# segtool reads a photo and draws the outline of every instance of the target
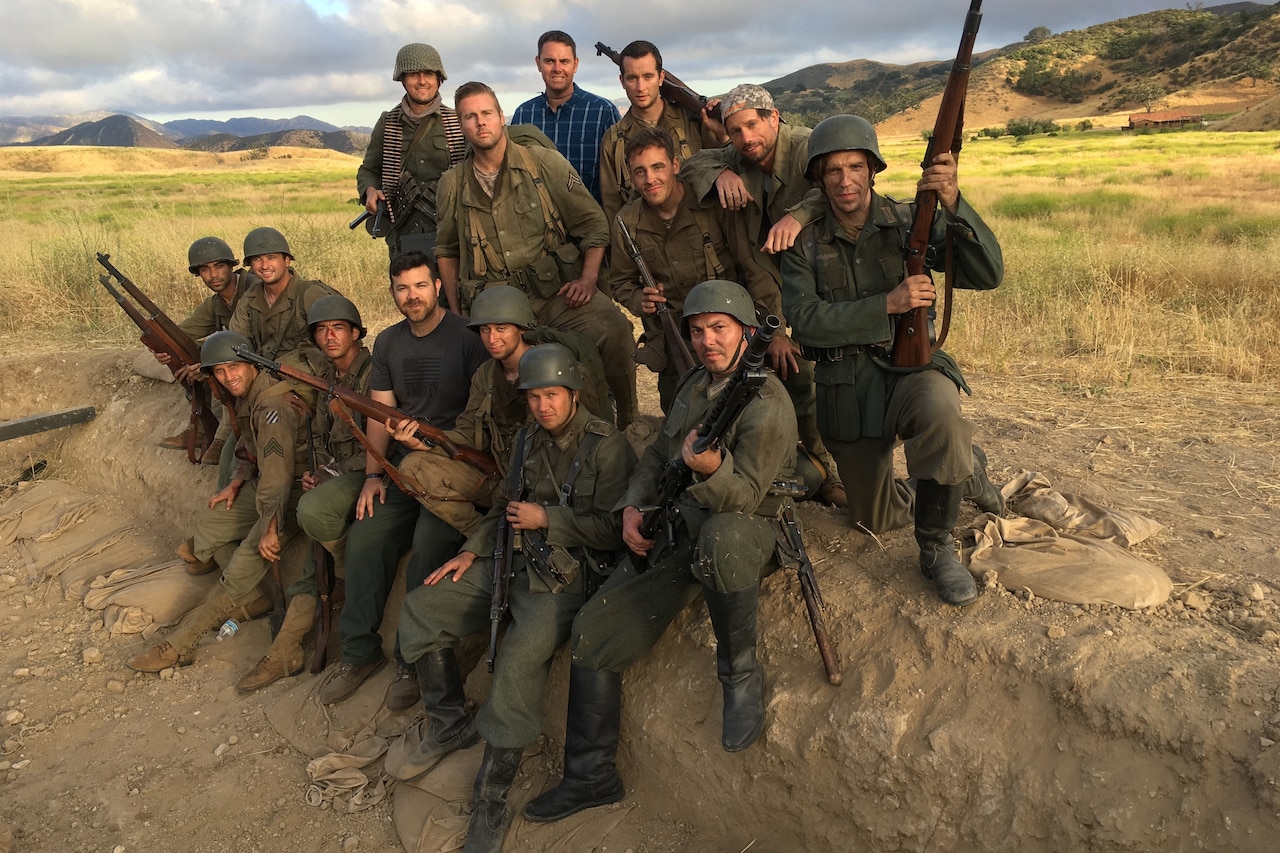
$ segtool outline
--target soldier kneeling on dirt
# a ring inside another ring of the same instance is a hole
[[[229,617],[244,612],[259,596],[258,587],[297,533],[296,507],[302,493],[301,480],[309,465],[307,424],[312,408],[289,383],[277,381],[248,362],[234,350],[238,346],[248,347],[248,340],[237,332],[223,331],[210,336],[201,348],[202,369],[216,378],[236,400],[243,453],[231,482],[210,499],[208,507],[197,520],[197,531],[210,526],[236,528],[236,535],[218,534],[224,540],[240,538],[240,544],[225,563],[220,582],[193,611],[188,612],[163,642],[126,662],[129,668],[143,672],[158,672],[171,667],[191,664],[202,636]],[[241,683],[251,680],[263,683],[255,674],[264,666],[278,667],[285,676],[295,674],[303,668],[301,640],[314,624],[316,600],[314,595],[296,595],[291,601],[282,626],[266,656]]]

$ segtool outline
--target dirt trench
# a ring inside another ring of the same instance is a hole
[[[764,582],[761,655],[770,681],[767,729],[760,743],[737,755],[720,749],[720,700],[710,626],[700,606],[685,612],[650,656],[626,676],[620,767],[628,788],[625,818],[608,838],[539,836],[527,849],[624,851],[1071,850],[1272,849],[1279,824],[1280,628],[1271,493],[1240,484],[1275,482],[1275,407],[1249,398],[1235,407],[1235,430],[1221,428],[1210,405],[1184,407],[1180,438],[1116,418],[1143,399],[1116,400],[1117,409],[1063,396],[1031,413],[1017,393],[980,378],[988,387],[977,417],[996,472],[1010,475],[1031,453],[1038,468],[1098,499],[1153,512],[1169,530],[1143,553],[1174,578],[1176,599],[1148,613],[1061,604],[994,585],[963,611],[943,606],[917,572],[909,533],[871,539],[852,534],[835,511],[806,507],[803,514],[845,680],[840,688],[825,683],[794,577],[779,573]],[[301,802],[306,757],[289,748],[262,719],[271,695],[239,697],[230,686],[268,642],[264,626],[250,625],[241,647],[210,647],[206,658],[166,682],[127,673],[121,665],[143,641],[105,637],[82,608],[23,588],[19,562],[0,549],[0,570],[19,581],[0,590],[0,706],[24,711],[25,723],[1,728],[0,817],[16,829],[16,850],[187,849],[401,849],[388,806],[346,816],[314,811]],[[0,445],[1,480],[38,457],[50,459],[49,475],[68,480],[130,516],[159,550],[178,540],[212,486],[212,473],[154,444],[183,425],[179,391],[132,374],[131,354],[112,351],[10,359],[0,370],[0,419],[91,402],[99,413],[93,423]],[[547,700],[547,741],[525,761],[545,774],[558,772],[568,666],[560,656]],[[1225,456],[1232,459],[1235,494],[1210,483]],[[244,756],[232,762],[212,754],[234,731]],[[82,664],[78,651],[91,642],[105,654],[96,669]],[[1105,428],[1078,430],[1079,406]],[[1152,506],[1138,503],[1154,491],[1166,500]]]

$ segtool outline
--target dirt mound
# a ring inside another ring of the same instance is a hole
[[[963,611],[941,605],[915,568],[912,536],[904,531],[875,540],[852,534],[835,512],[806,506],[802,513],[846,681],[836,689],[825,682],[793,575],[778,573],[763,584],[761,656],[770,678],[768,726],[760,743],[737,755],[722,752],[712,633],[700,606],[685,613],[650,656],[626,676],[620,765],[629,793],[607,849],[642,851],[841,851],[853,849],[1271,849],[1280,823],[1280,695],[1280,592],[1273,527],[1280,437],[1274,389],[1168,379],[1097,394],[1050,382],[970,377],[981,397],[966,401],[999,478],[1029,466],[1099,503],[1144,511],[1167,529],[1139,549],[1175,582],[1175,600],[1151,612],[1065,605],[993,585]],[[27,567],[13,548],[0,548],[1,820],[15,828],[16,849],[335,849],[355,838],[359,849],[394,850],[399,844],[388,803],[352,816],[318,811],[304,803],[306,760],[267,723],[264,713],[290,691],[310,690],[305,675],[246,698],[231,686],[268,644],[266,624],[251,622],[231,643],[206,643],[197,664],[164,681],[122,669],[143,641],[108,637],[92,615],[27,579]],[[0,367],[0,407],[9,418],[83,403],[98,406],[92,423],[0,445],[0,481],[36,458],[47,458],[53,473],[135,520],[140,535],[162,551],[183,535],[213,476],[154,444],[185,422],[179,390],[131,375],[129,353],[89,352],[39,360],[15,356]],[[558,769],[567,677],[563,655],[553,671],[546,742],[526,756],[520,799]],[[590,850],[593,839],[580,836],[521,849]],[[378,724],[394,729],[409,721],[381,714]]]

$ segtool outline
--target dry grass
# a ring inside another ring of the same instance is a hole
[[[1280,188],[1280,133],[1070,134],[1054,138],[983,140],[968,143],[962,156],[961,187],[1000,236],[1008,266],[1004,286],[991,293],[960,292],[949,349],[966,365],[985,373],[1050,376],[1086,387],[1129,383],[1150,375],[1202,375],[1265,383],[1280,366],[1280,215],[1271,202]],[[185,270],[185,249],[195,237],[217,233],[236,246],[250,228],[268,224],[281,228],[293,245],[300,275],[322,278],[356,300],[375,328],[394,318],[386,294],[384,245],[344,226],[359,210],[352,200],[357,159],[329,152],[316,157],[274,148],[271,160],[247,161],[228,155],[113,149],[12,149],[0,152],[0,209],[7,227],[0,239],[0,273],[6,283],[6,299],[0,302],[0,352],[125,343],[134,337],[132,327],[98,284],[94,252],[104,251],[178,319],[203,297],[203,288]],[[903,199],[913,193],[912,174],[924,148],[920,140],[899,140],[883,146],[889,166],[878,188]]]

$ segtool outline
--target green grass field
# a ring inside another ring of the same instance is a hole
[[[988,293],[958,292],[949,350],[966,366],[985,371],[1048,373],[1091,385],[1130,381],[1161,373],[1218,375],[1246,381],[1270,381],[1280,364],[1280,213],[1273,200],[1280,183],[1280,133],[1195,132],[1140,135],[1092,134],[968,141],[961,157],[961,189],[1002,239],[1007,271],[1003,287]],[[93,149],[93,155],[49,149],[0,149],[0,209],[7,227],[0,241],[0,268],[8,297],[0,302],[0,350],[8,352],[125,344],[135,337],[132,326],[98,284],[94,252],[105,252],[178,320],[205,295],[202,287],[186,270],[185,248],[198,236],[220,235],[237,248],[247,230],[264,224],[280,228],[291,241],[300,275],[323,279],[354,299],[375,328],[396,318],[386,294],[384,245],[344,226],[361,209],[352,203],[357,159],[338,155],[282,157],[251,162],[171,151],[151,162],[136,149]],[[905,140],[883,146],[888,167],[876,188],[899,199],[912,197],[924,142]]]

